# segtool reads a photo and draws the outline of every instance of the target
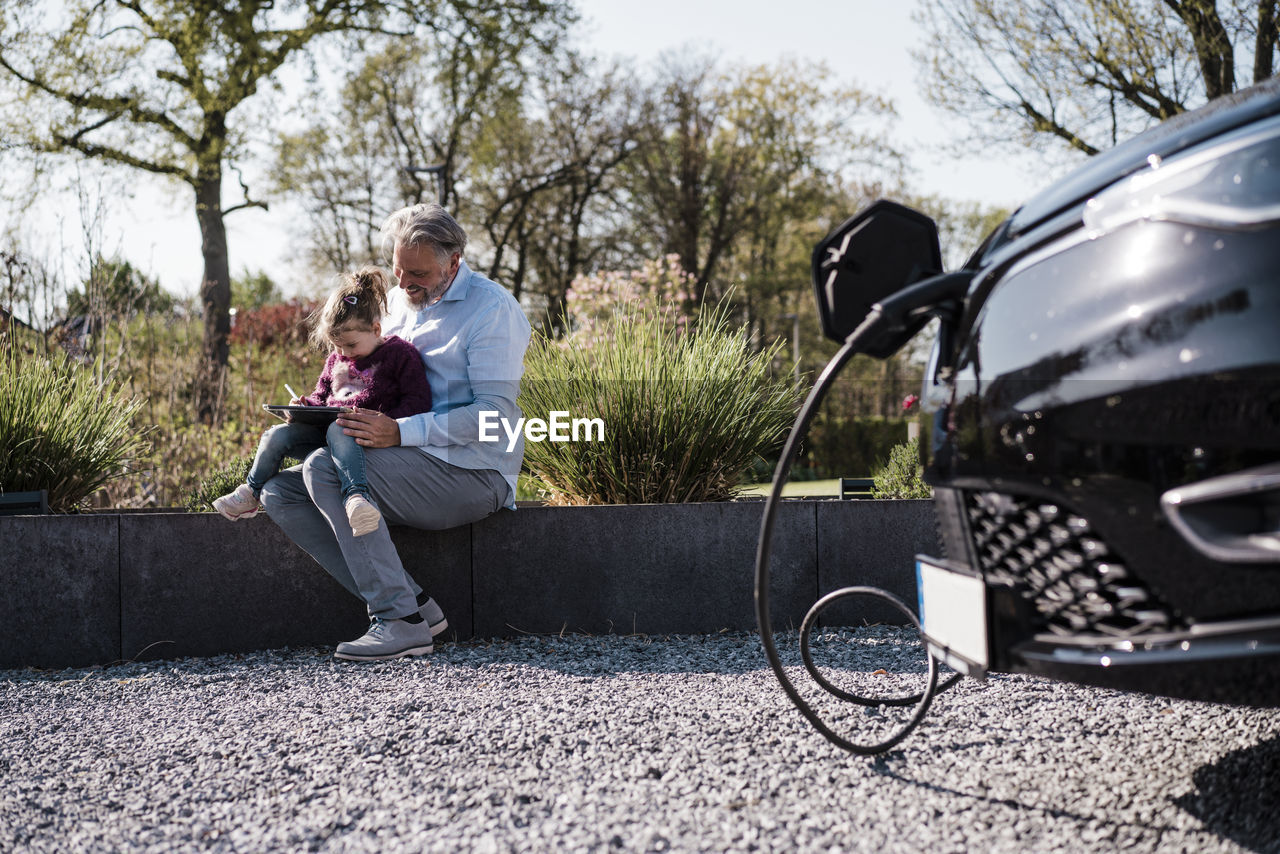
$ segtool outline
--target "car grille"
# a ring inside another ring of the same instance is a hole
[[[1119,557],[1095,533],[1087,519],[1055,504],[993,492],[973,492],[966,495],[965,509],[975,553],[988,581],[1011,583],[1032,603],[1045,631],[1060,635],[1096,634],[1114,638],[1131,638],[1163,632],[1181,625],[1176,613],[1139,580],[1131,575]]]

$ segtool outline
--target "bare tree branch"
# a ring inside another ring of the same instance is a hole
[[[194,183],[194,178],[185,170],[175,165],[159,163],[140,158],[118,149],[103,145],[89,143],[66,136],[54,135],[55,145],[45,149],[52,152],[61,147],[71,148],[90,158],[100,158],[155,174],[166,175],[178,178],[188,183]]]
[[[1237,54],[1252,54],[1254,83],[1272,74],[1277,46],[1277,0],[1222,4],[1207,0],[932,0],[915,17],[923,26],[923,48],[915,54],[929,74],[926,91],[935,103],[968,119],[977,138],[991,139],[993,130],[1017,143],[1038,137],[1050,138],[1087,153],[1236,89]]]

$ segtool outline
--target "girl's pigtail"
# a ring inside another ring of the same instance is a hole
[[[309,320],[311,327],[311,342],[319,349],[327,349],[336,333],[348,328],[372,329],[375,324],[380,322],[387,307],[387,297],[389,281],[386,274],[378,267],[366,266],[354,272],[348,272],[341,275],[339,285],[329,296],[321,308],[316,311]]]
[[[376,312],[375,320],[380,320],[382,313],[387,307],[388,280],[384,271],[377,267],[371,266],[366,266],[355,272],[353,278],[361,293],[368,299],[368,303]]]

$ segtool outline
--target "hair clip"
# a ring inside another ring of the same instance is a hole
[[[349,305],[354,306],[358,305],[358,296],[353,295],[342,296],[342,300]]]

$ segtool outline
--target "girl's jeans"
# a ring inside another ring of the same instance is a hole
[[[265,483],[279,472],[282,461],[287,457],[305,459],[311,452],[327,446],[340,481],[343,499],[357,493],[368,495],[369,489],[365,471],[365,454],[354,438],[345,434],[336,422],[324,427],[309,424],[291,423],[276,425],[265,432],[260,442],[254,462],[246,479],[255,496],[259,495]]]

